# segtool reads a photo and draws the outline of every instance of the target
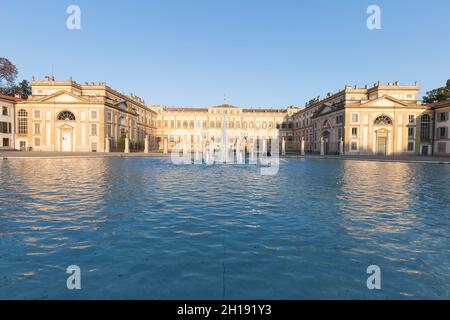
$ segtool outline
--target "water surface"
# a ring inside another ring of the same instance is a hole
[[[0,299],[314,299],[421,298],[448,299],[450,286],[450,243],[449,239],[450,165],[441,165],[324,160],[282,160],[278,175],[261,177],[259,167],[246,165],[174,166],[167,158],[95,158],[91,159],[29,159],[0,161]],[[74,264],[80,266],[82,273],[82,291],[69,291],[66,287],[66,267]],[[371,291],[366,288],[367,267],[374,264],[380,266],[382,273],[382,290]]]

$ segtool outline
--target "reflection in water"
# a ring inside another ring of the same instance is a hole
[[[448,204],[450,199],[450,170],[448,166],[416,164],[340,161],[281,160],[279,175],[261,176],[257,166],[174,166],[166,159],[144,158],[49,159],[29,159],[0,161],[0,298],[30,298],[35,299],[68,298],[223,299],[370,298],[448,298],[450,285],[449,270]],[[76,293],[67,290],[65,269],[74,263],[82,268],[83,291]],[[382,268],[382,291],[373,292],[366,289],[366,267],[373,263]]]

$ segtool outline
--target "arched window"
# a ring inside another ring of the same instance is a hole
[[[57,119],[60,121],[72,121],[76,120],[75,116],[72,112],[68,111],[63,111],[59,113]]]
[[[28,114],[26,110],[22,109],[18,111],[18,133],[21,134],[27,134],[28,130]]]
[[[422,115],[421,120],[421,127],[420,125],[421,131],[421,139],[424,140],[428,140],[430,139],[431,119],[429,115],[425,114],[426,115]]]
[[[375,125],[392,125],[392,121],[390,117],[386,115],[381,115],[376,118],[374,122]]]

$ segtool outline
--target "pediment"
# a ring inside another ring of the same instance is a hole
[[[336,109],[327,103],[325,103],[318,109],[315,115],[316,116],[318,116],[332,112]]]
[[[395,98],[388,96],[383,96],[381,97],[367,102],[362,104],[362,106],[367,107],[389,107],[404,106],[408,106],[405,103]]]
[[[64,90],[55,93],[40,100],[38,101],[41,102],[46,102],[65,103],[87,102],[89,102],[87,100],[81,97]]]

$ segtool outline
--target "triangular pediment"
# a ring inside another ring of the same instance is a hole
[[[76,95],[72,93],[65,90],[61,90],[49,96],[43,98],[38,102],[45,102],[66,103],[85,102],[89,102],[85,98]]]
[[[321,115],[329,113],[335,111],[335,108],[329,104],[328,103],[324,103],[317,111],[315,114],[316,117]]]
[[[397,99],[390,96],[382,96],[382,97],[375,99],[362,104],[361,106],[368,107],[385,107],[408,106],[407,104]]]

